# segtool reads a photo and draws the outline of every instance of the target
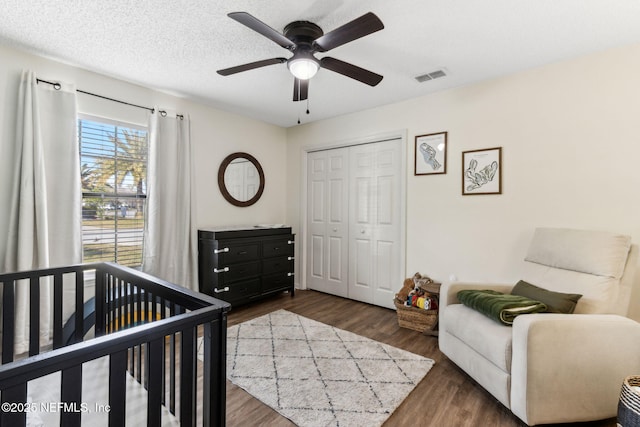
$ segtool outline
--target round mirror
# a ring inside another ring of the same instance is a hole
[[[264,174],[261,165],[254,157],[247,153],[237,152],[226,157],[221,164],[218,173],[218,183],[220,190],[227,201],[233,205],[242,207],[251,205],[257,202],[263,193],[265,182]]]

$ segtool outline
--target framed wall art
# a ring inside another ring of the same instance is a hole
[[[415,137],[415,164],[414,175],[446,174],[447,132],[440,132],[431,134],[419,135]]]
[[[462,152],[462,195],[502,194],[502,181],[501,177],[502,167],[502,147],[476,150]]]

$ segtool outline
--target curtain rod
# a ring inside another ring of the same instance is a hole
[[[147,110],[152,113],[156,112],[154,108],[147,107],[130,103],[112,98],[96,94],[78,89],[75,91],[81,93],[88,95],[115,102]],[[38,83],[43,82],[41,83],[46,83],[51,85],[57,90],[61,90],[61,83],[53,82],[41,79],[36,79]],[[162,117],[166,116],[166,112],[162,111],[159,112],[164,116]]]

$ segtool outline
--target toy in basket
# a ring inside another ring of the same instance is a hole
[[[395,295],[394,304],[396,306],[399,326],[410,329],[430,335],[437,335],[438,309],[438,303],[440,284],[426,276],[416,273],[413,277],[405,279],[402,289]]]

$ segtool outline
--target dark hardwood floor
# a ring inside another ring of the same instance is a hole
[[[437,337],[426,336],[421,333],[398,327],[396,311],[353,301],[310,290],[297,290],[293,299],[286,293],[252,304],[235,308],[229,314],[228,322],[229,326],[281,309],[285,309],[303,316],[433,359],[437,363],[390,417],[384,426],[436,426],[440,427],[455,426],[497,426],[501,427],[526,426],[521,421],[443,355],[438,348]],[[291,422],[238,387],[227,381],[227,426],[295,426]],[[563,426],[582,427],[616,427],[615,419],[589,423],[563,424]]]

